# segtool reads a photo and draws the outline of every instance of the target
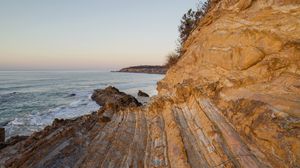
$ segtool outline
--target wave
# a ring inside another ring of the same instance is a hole
[[[1,82],[0,93],[0,123],[5,123],[6,133],[8,137],[16,135],[28,135],[35,131],[38,131],[46,126],[51,124],[55,118],[60,118],[64,119],[77,117],[99,109],[99,106],[90,98],[94,89],[103,88],[112,85],[118,88],[122,91],[135,96],[138,90],[142,90],[151,95],[156,93],[151,91],[155,89],[155,83],[164,76],[159,75],[131,74],[112,73],[86,72],[82,73],[78,72],[53,72],[49,73],[41,72],[16,72],[6,73],[0,73]]]
[[[5,127],[7,138],[17,135],[29,135],[36,131],[38,131],[49,125],[51,125],[55,118],[62,119],[68,119],[73,118],[87,114],[88,114],[99,109],[99,105],[90,99],[90,95],[89,95],[82,98],[74,101],[68,104],[68,105],[51,108],[45,111],[34,114],[30,114],[22,117],[18,117],[11,121],[6,124]]]

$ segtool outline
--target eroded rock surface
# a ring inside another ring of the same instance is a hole
[[[7,167],[116,167],[176,167],[180,168],[217,167],[225,167],[262,168],[266,167],[281,168],[299,167],[300,163],[300,46],[300,2],[296,0],[262,0],[258,1],[250,0],[224,0],[216,3],[186,42],[184,49],[185,53],[179,62],[169,70],[165,78],[158,84],[159,94],[146,106],[128,106],[113,100],[123,100],[116,96],[111,99],[108,95],[114,95],[116,89],[110,88],[111,93],[106,96],[94,96],[95,100],[100,104],[104,102],[104,107],[97,112],[72,120],[56,120],[53,124],[42,131],[34,134],[26,140],[0,150],[0,165]]]

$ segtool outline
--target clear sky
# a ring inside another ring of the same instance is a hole
[[[0,70],[41,69],[113,69],[131,65],[150,64],[160,64],[164,63],[166,55],[175,49],[175,43],[178,36],[177,28],[180,22],[181,16],[190,8],[195,8],[197,0],[0,0]]]

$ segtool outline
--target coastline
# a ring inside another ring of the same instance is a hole
[[[32,132],[38,131],[51,124],[55,118],[64,119],[76,117],[96,110],[99,108],[97,104],[91,100],[90,95],[92,95],[94,89],[100,88],[104,88],[108,85],[112,85],[129,94],[137,96],[138,90],[142,90],[152,95],[157,95],[156,82],[160,80],[164,75],[129,74],[102,72],[87,72],[83,71],[77,72],[47,72],[47,73],[35,71],[34,73],[26,72],[19,72],[15,74],[11,72],[2,72],[2,76],[7,76],[14,75],[15,77],[13,81],[9,81],[17,84],[11,86],[8,84],[1,85],[0,90],[0,103],[2,106],[0,113],[0,121],[1,127],[5,127],[6,131],[6,139],[18,135],[27,136],[32,134]],[[27,76],[29,80],[22,82],[23,76]],[[44,79],[38,83],[37,82],[40,78]]]
[[[95,111],[90,111],[83,115],[70,118],[61,119],[55,118],[51,124],[46,126],[42,129],[38,131],[33,132],[28,135],[17,135],[9,137],[5,137],[5,127],[9,122],[5,123],[6,125],[0,125],[0,152],[4,148],[15,145],[20,142],[21,143],[29,139],[37,136],[42,134],[46,136],[50,134],[49,130],[53,127],[57,128],[64,127],[74,122],[80,122],[85,118],[89,118],[95,116],[95,114],[101,111],[109,109],[114,109],[115,112],[128,106],[132,107],[132,102],[134,102],[133,106],[146,106],[150,100],[153,96],[149,97],[143,96],[136,96],[128,94],[121,92],[116,88],[110,86],[105,89],[95,89],[91,97],[92,100],[99,105],[99,109]],[[116,97],[122,97],[119,101]],[[102,96],[103,94],[105,98],[98,98]],[[117,105],[117,109],[115,109],[116,107]],[[99,91],[100,90],[100,94]]]
[[[263,3],[256,1],[217,1],[199,23],[197,28],[188,38],[183,47],[184,53],[179,61],[169,69],[167,75],[157,83],[157,96],[152,97],[150,101],[144,105],[134,97],[111,86],[104,89],[95,90],[92,97],[102,108],[90,114],[72,119],[55,119],[51,125],[23,140],[7,146],[0,150],[0,167],[84,167],[88,168],[99,167],[127,167],[193,168],[204,167],[277,168],[299,167],[300,163],[300,143],[299,139],[300,131],[300,103],[300,63],[298,57],[300,53],[298,40],[300,36],[297,31],[300,26],[295,24],[298,20],[294,16],[300,12],[300,6],[290,7],[296,3],[294,1]],[[142,72],[140,68],[130,68],[122,71]],[[128,78],[128,73],[117,76]],[[140,81],[130,78],[131,83]],[[296,28],[287,30],[286,26]],[[265,30],[275,30],[270,32]]]

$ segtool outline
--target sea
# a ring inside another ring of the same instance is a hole
[[[156,83],[164,77],[164,75],[131,73],[106,72],[92,71],[0,71],[0,127],[5,127],[6,138],[18,135],[29,135],[36,131],[38,131],[51,124],[55,118],[64,119],[69,119],[88,114],[99,109],[99,106],[91,98],[93,90],[107,87],[111,85],[116,87],[122,91],[137,97],[138,90],[142,90],[152,96],[157,94],[156,87]]]

